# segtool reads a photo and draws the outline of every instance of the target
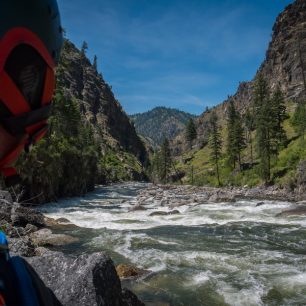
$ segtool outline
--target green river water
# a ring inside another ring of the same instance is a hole
[[[65,231],[79,238],[80,242],[61,249],[66,253],[75,254],[104,251],[111,256],[115,263],[128,263],[154,272],[147,278],[123,284],[131,289],[148,305],[194,306],[201,305],[306,305],[306,216],[284,217],[274,217],[278,213],[292,206],[292,203],[267,201],[256,207],[259,201],[241,201],[234,203],[204,203],[194,206],[189,205],[177,207],[181,214],[164,216],[148,216],[154,211],[169,210],[165,207],[157,207],[154,203],[146,206],[147,210],[128,212],[129,208],[135,204],[137,192],[148,185],[139,183],[128,183],[100,188],[83,198],[77,198],[49,204],[43,207],[43,212],[48,216],[54,218],[64,217],[81,228]]]

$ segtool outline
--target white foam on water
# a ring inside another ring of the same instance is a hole
[[[282,277],[278,279],[275,279],[275,286],[279,288],[282,291],[293,292],[297,293],[298,292],[306,292],[306,272],[297,272],[294,274],[289,274],[285,277]]]
[[[265,292],[261,286],[257,286],[253,288],[247,289],[242,289],[238,291],[236,288],[234,288],[228,284],[222,283],[220,283],[219,286],[220,287],[217,291],[220,295],[224,297],[225,302],[229,304],[229,305],[238,306],[257,306],[264,305],[261,299]]]
[[[161,216],[163,215],[149,216],[152,212],[160,211],[167,212],[172,210],[167,207],[162,207],[158,206],[153,202],[144,206],[148,210],[140,211],[129,211],[136,202],[136,197],[128,196],[113,191],[109,191],[105,193],[101,193],[99,198],[95,198],[91,195],[81,199],[74,199],[62,201],[60,203],[52,204],[43,207],[43,212],[49,217],[54,218],[58,218],[62,217],[66,218],[71,222],[81,227],[98,229],[103,228],[118,230],[149,229],[154,227],[171,225],[176,226],[185,225],[192,226],[217,224],[222,225],[235,222],[263,222],[272,224],[289,225],[297,225],[306,227],[306,218],[301,217],[275,217],[279,212],[292,207],[292,203],[267,201],[262,205],[256,207],[256,201],[241,201],[234,203],[216,203],[202,204],[194,206],[186,205],[175,208],[179,210],[180,214]],[[115,205],[119,208],[105,209],[102,205]],[[110,196],[114,200],[120,200],[125,199],[124,203],[109,201]],[[124,220],[129,220],[134,221],[131,223],[125,223]]]
[[[252,230],[253,222],[281,225],[288,225],[288,227],[275,227],[275,232],[281,234],[286,234],[306,227],[306,218],[301,216],[293,217],[275,217],[279,212],[291,208],[293,204],[285,202],[265,201],[263,205],[257,206],[258,201],[241,201],[234,203],[212,203],[196,205],[185,205],[174,209],[178,209],[181,214],[149,216],[153,212],[161,211],[168,212],[172,210],[167,207],[161,207],[152,201],[144,206],[148,210],[138,211],[129,211],[136,202],[136,197],[124,195],[109,188],[100,193],[80,199],[73,199],[43,207],[43,211],[48,217],[57,218],[63,217],[80,227],[98,229],[106,228],[112,230],[105,232],[88,243],[102,248],[106,245],[136,265],[155,272],[166,271],[177,273],[187,273],[183,277],[187,279],[185,285],[189,289],[198,288],[210,281],[217,286],[217,290],[224,298],[226,303],[237,306],[263,305],[262,298],[272,286],[289,292],[306,292],[306,274],[301,255],[292,253],[289,249],[281,251],[255,248],[250,252],[247,244],[246,251],[239,245],[244,234],[244,230],[238,229],[234,231],[235,236],[229,238],[234,248],[227,248],[230,254],[223,252],[220,244],[220,250],[184,249],[184,242],[177,239],[173,241],[168,237],[153,237],[140,231],[163,226],[186,226],[222,225],[233,223],[245,226]],[[252,233],[255,242],[267,242],[267,248],[277,246],[277,240],[273,246],[273,236]],[[289,240],[290,247],[294,245],[294,241]],[[237,244],[237,253],[234,251]],[[232,283],[228,276],[232,277]]]
[[[191,287],[196,286],[194,287],[199,287],[205,284],[210,281],[210,280],[212,276],[210,271],[206,271],[208,272],[201,272],[194,275],[186,285]]]
[[[45,215],[52,218],[58,218],[62,217],[66,218],[71,222],[81,227],[98,229],[101,228],[105,228],[119,230],[149,229],[154,227],[171,225],[176,226],[185,225],[192,226],[217,224],[220,225],[237,222],[263,222],[271,224],[288,225],[298,225],[306,227],[306,218],[276,218],[273,216],[259,215],[247,216],[236,213],[235,217],[225,220],[217,216],[213,216],[208,212],[206,216],[200,209],[197,215],[187,213],[179,215],[155,216],[150,216],[148,215],[154,211],[142,211],[124,212],[114,209],[110,212],[103,208],[95,207],[92,211],[80,209],[81,210],[68,210],[64,208],[57,209],[53,208],[53,211],[46,212]],[[132,223],[119,223],[123,220],[128,220],[135,221]]]

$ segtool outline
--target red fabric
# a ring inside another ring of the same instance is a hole
[[[6,60],[9,55],[13,49],[17,46],[21,44],[26,44],[30,45],[39,52],[39,53],[48,65],[49,67],[53,68],[55,67],[55,63],[44,44],[37,35],[32,32],[26,28],[17,27],[8,31],[3,37],[0,41],[0,71],[3,70]]]
[[[15,84],[11,79],[8,74],[4,71],[3,70],[1,74],[0,72],[0,99],[14,115],[19,115],[27,112],[31,110],[30,109],[29,105],[25,100],[23,96]]]
[[[3,169],[7,166],[14,162],[21,153],[23,150],[26,143],[26,140],[25,140],[20,143],[9,153],[3,158],[0,161],[0,171],[4,172],[3,171]]]
[[[33,125],[27,127],[26,130],[29,135],[31,135],[43,128],[43,127],[47,125],[47,123],[45,119],[44,121],[42,121]]]
[[[21,44],[27,44],[33,47],[38,52],[48,65],[46,71],[44,88],[42,96],[41,107],[51,102],[52,97],[55,86],[55,76],[54,71],[55,63],[46,47],[36,34],[25,28],[18,27],[12,29],[6,33],[0,41],[0,99],[7,107],[13,115],[18,115],[26,113],[31,110],[29,105],[15,84],[4,70],[5,63],[8,57],[14,48]],[[0,171],[5,175],[11,175],[14,171],[10,168],[7,167],[16,160],[21,153],[25,146],[33,144],[42,138],[45,134],[47,130],[47,120],[42,120],[42,121],[26,128],[27,136],[10,152],[6,156],[0,160]]]
[[[3,173],[5,177],[9,177],[13,176],[17,174],[17,172],[15,168],[9,167],[11,168],[5,168],[2,170],[2,174]],[[0,305],[1,306],[1,303]]]
[[[5,303],[4,296],[3,298],[2,294],[0,294],[0,306],[5,306],[6,305]]]

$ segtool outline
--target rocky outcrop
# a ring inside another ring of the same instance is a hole
[[[97,305],[114,306],[140,306],[144,305],[133,293],[127,290],[122,291],[121,284],[112,261],[109,257],[102,253],[96,253],[89,255],[82,255],[77,258],[69,257],[57,252],[46,252],[43,256],[37,257],[27,258],[27,260],[37,272],[45,283],[55,294],[62,303],[67,306],[85,306],[89,305],[93,306]]]
[[[0,225],[9,227],[13,227],[17,228],[19,227],[23,229],[28,233],[34,227],[35,229],[40,228],[45,226],[44,217],[41,213],[36,210],[29,207],[23,206],[18,203],[14,203],[11,201],[4,200],[0,200],[0,206],[1,204],[0,213]]]
[[[283,91],[288,99],[298,100],[306,96],[304,80],[302,72],[306,73],[306,2],[303,0],[297,0],[292,4],[290,5],[278,16],[273,28],[272,39],[266,54],[266,58],[260,69],[268,80],[272,89],[279,85]]]
[[[180,186],[168,185],[153,185],[143,190],[138,194],[136,203],[134,205],[135,207],[140,205],[146,209],[148,205],[152,210],[152,204],[157,207],[159,206],[168,207],[169,211],[155,211],[150,214],[150,216],[162,216],[179,214],[181,212],[177,209],[173,210],[171,209],[184,205],[195,205],[211,203],[234,202],[247,199],[288,201],[293,202],[306,199],[306,193],[288,192],[288,190],[279,188],[275,186],[266,187],[262,186],[254,188],[241,187],[227,188],[199,187],[187,185]],[[262,205],[263,203],[259,201],[258,206]]]
[[[22,205],[18,203],[14,203],[12,206],[11,213],[11,219],[12,225],[25,227],[27,224],[31,224],[38,227],[43,227],[45,224],[43,215],[35,210],[32,209],[28,207],[22,206]]]
[[[60,63],[58,70],[58,83],[64,90],[65,95],[70,99],[76,99],[80,104],[80,108],[81,112],[86,119],[93,127],[97,137],[101,144],[103,150],[108,146],[126,151],[133,154],[142,162],[146,161],[147,155],[146,150],[143,143],[137,135],[134,127],[118,101],[114,96],[111,87],[104,80],[102,76],[90,62],[83,53],[79,50],[69,41],[65,40]]]
[[[268,47],[265,59],[258,71],[262,73],[268,81],[269,85],[272,90],[279,86],[285,94],[286,99],[294,101],[298,101],[306,98],[305,86],[303,76],[303,72],[306,77],[306,4],[305,0],[297,0],[291,4],[278,16],[273,28],[272,39]],[[241,82],[238,87],[237,92],[232,96],[230,96],[222,103],[212,109],[217,113],[221,125],[225,124],[229,102],[232,100],[238,110],[242,113],[252,104],[253,81],[248,82]],[[202,135],[196,142],[196,147],[199,148],[207,143],[209,130],[208,126],[211,110],[207,110],[197,119],[197,127],[198,135]],[[189,149],[184,139],[183,134],[181,134],[173,141],[173,153],[179,156]]]

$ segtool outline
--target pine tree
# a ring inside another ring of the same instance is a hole
[[[163,183],[167,183],[168,181],[172,163],[170,147],[169,142],[167,138],[165,138],[163,143],[161,147],[159,160],[160,168],[159,175],[160,179]]]
[[[161,156],[160,152],[155,152],[153,155],[150,166],[149,167],[148,171],[150,175],[151,180],[155,183],[155,182],[160,180],[161,164]]]
[[[244,122],[246,130],[246,140],[249,145],[250,145],[250,150],[251,164],[253,167],[254,162],[253,157],[253,143],[252,132],[254,131],[255,127],[254,116],[249,109],[248,109],[244,117]]]
[[[228,160],[234,170],[236,165],[236,161],[238,161],[240,171],[241,169],[241,152],[246,146],[244,134],[244,131],[240,114],[236,110],[233,102],[231,99],[229,106],[228,114],[227,129],[228,134],[227,137],[227,150]]]
[[[213,112],[210,118],[210,129],[209,146],[211,150],[210,156],[213,163],[214,163],[215,167],[216,174],[219,186],[221,185],[219,171],[219,160],[221,156],[222,148],[222,143],[221,134],[219,130],[218,123],[218,118],[215,112]]]
[[[236,166],[236,154],[234,146],[235,146],[234,141],[235,143],[234,134],[235,124],[237,113],[236,115],[236,110],[233,101],[231,100],[229,104],[227,120],[227,151],[228,161],[232,168],[234,169]]]
[[[98,68],[97,65],[97,57],[98,56],[94,55],[93,66],[95,70],[96,72]]]
[[[81,50],[82,55],[85,56],[88,49],[88,45],[86,41],[83,41],[82,45]]]
[[[267,82],[261,73],[259,73],[256,78],[254,86],[254,90],[253,95],[255,115],[256,135],[256,139],[257,151],[260,163],[259,162],[260,174],[266,183],[270,181],[271,173],[271,157],[273,145],[273,129],[275,125],[273,118],[274,114],[272,106],[270,102],[270,97],[269,90]]]
[[[240,171],[241,171],[241,155],[242,151],[246,146],[245,138],[244,134],[244,130],[241,117],[239,113],[237,113],[235,122],[234,127],[234,151],[236,155],[236,158],[238,162]]]
[[[306,102],[304,101],[300,101],[302,102],[299,102],[296,108],[293,116],[291,122],[292,125],[295,129],[299,136],[301,136],[304,141],[304,137],[306,130]]]
[[[277,87],[272,96],[271,100],[271,104],[272,110],[274,113],[272,118],[274,126],[272,132],[273,130],[273,136],[275,145],[274,152],[277,155],[281,147],[285,146],[287,141],[287,138],[286,133],[284,129],[283,124],[286,119],[288,119],[288,115],[286,111],[286,108],[284,96],[280,88],[281,87]]]
[[[197,134],[196,127],[193,119],[191,118],[190,118],[186,126],[186,139],[190,146],[191,147],[192,142],[195,138],[196,140]]]

